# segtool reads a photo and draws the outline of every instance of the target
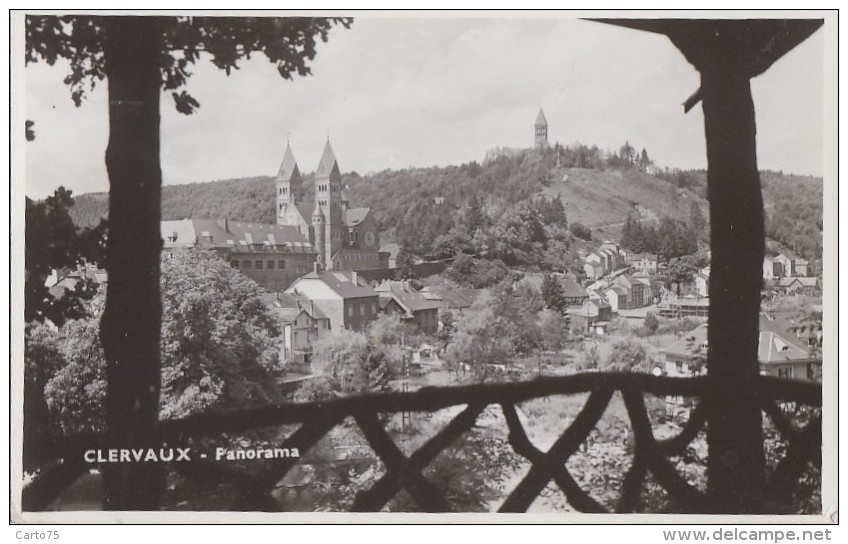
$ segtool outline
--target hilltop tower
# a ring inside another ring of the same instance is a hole
[[[323,253],[327,269],[332,267],[333,257],[343,246],[345,238],[344,234],[345,230],[344,215],[342,208],[342,195],[340,170],[335,155],[328,138],[315,175],[315,193],[316,205],[323,212],[325,224],[323,244],[319,245],[316,238],[316,250]]]
[[[284,218],[292,207],[302,199],[302,178],[290,145],[287,141],[284,157],[275,179],[276,187],[276,215],[278,224],[285,224]]]
[[[542,109],[540,107],[535,123],[535,130],[534,149],[546,149],[548,146],[548,124]]]

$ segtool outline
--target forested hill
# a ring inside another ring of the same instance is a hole
[[[431,252],[431,243],[460,223],[473,199],[492,220],[499,217],[516,205],[545,197],[560,197],[568,223],[579,223],[590,228],[595,238],[618,238],[625,219],[632,210],[645,222],[667,217],[687,223],[694,201],[707,212],[704,199],[706,175],[703,171],[659,171],[635,158],[581,146],[574,148],[556,146],[541,153],[530,150],[481,163],[473,162],[457,166],[386,170],[363,176],[354,173],[344,174],[343,180],[351,206],[371,206],[382,226],[384,242],[397,241],[422,257]],[[274,184],[271,176],[163,186],[163,219],[216,218],[269,223],[274,221]],[[821,255],[822,179],[764,171],[762,175],[769,236],[800,254],[813,258]],[[79,195],[70,213],[80,226],[93,226],[106,212],[106,194]],[[311,199],[312,175],[305,175],[306,199]]]

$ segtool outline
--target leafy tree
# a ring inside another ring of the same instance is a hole
[[[539,326],[542,346],[547,350],[552,351],[559,351],[565,346],[568,339],[568,325],[562,313],[549,309],[541,311],[539,318]]]
[[[170,92],[178,112],[191,114],[200,104],[184,90],[192,66],[201,58],[201,52],[229,75],[240,61],[261,50],[284,78],[311,73],[307,61],[315,57],[317,40],[325,41],[334,24],[350,25],[350,19],[294,18],[63,16],[27,15],[26,20],[26,63],[43,60],[52,66],[60,58],[70,61],[71,72],[64,82],[70,86],[72,99],[78,106],[96,82],[108,78],[110,136],[105,158],[110,181],[110,218],[107,251],[109,282],[101,332],[107,367],[108,392],[105,401],[110,443],[141,447],[156,446],[161,363],[159,351],[161,318],[159,240],[161,180],[160,153],[160,93]],[[109,465],[105,473],[106,507],[110,509],[154,509],[163,485],[159,469],[142,465]]]
[[[706,226],[706,222],[698,202],[693,200],[690,211],[690,226],[696,233],[700,233]]]
[[[281,401],[274,379],[282,370],[278,359],[280,338],[274,319],[260,299],[263,294],[262,288],[210,252],[191,250],[174,254],[175,259],[165,259],[162,270],[163,315],[161,340],[162,366],[162,401],[157,414],[162,418],[177,418],[213,410],[221,410]],[[27,338],[26,366],[44,372],[42,394],[50,411],[50,428],[64,433],[104,431],[107,420],[105,397],[107,392],[105,355],[98,332],[98,322],[104,310],[104,294],[101,290],[87,305],[85,318],[69,321],[58,331],[34,327]]]
[[[632,339],[622,339],[614,342],[607,362],[603,365],[602,369],[607,370],[631,372],[646,372],[650,371],[650,364],[647,348],[643,342]]]
[[[340,330],[335,332],[315,348],[312,363],[313,369],[320,377],[318,382],[298,394],[303,398],[312,400],[358,393],[385,391],[389,390],[392,377],[399,374],[403,356],[399,347],[379,344],[370,341],[365,333],[346,330]]]
[[[52,270],[61,274],[84,263],[103,264],[105,255],[104,240],[106,227],[104,221],[93,228],[80,229],[75,226],[68,211],[75,205],[72,193],[61,186],[54,194],[39,202],[27,198],[25,210],[26,229],[25,238],[25,322],[46,320],[60,326],[67,319],[83,317],[83,301],[92,297],[96,289],[94,283],[82,278],[73,292],[66,292],[62,297],[55,297],[44,284]]]
[[[420,344],[420,339],[417,330],[413,327],[403,322],[398,314],[380,314],[369,326],[367,330],[367,335],[373,343],[385,345],[397,345],[416,346]]]
[[[396,279],[402,280],[415,278],[416,275],[414,266],[416,262],[414,255],[407,249],[406,245],[400,247],[396,259],[396,265],[397,269],[395,273]]]
[[[469,308],[464,311],[462,318],[458,320],[453,340],[446,350],[445,357],[450,367],[458,373],[466,365],[470,368],[474,378],[480,380],[485,379],[492,374],[494,365],[505,364],[512,352],[513,347],[503,333],[504,325],[502,321],[496,321],[491,295],[485,295],[478,298]]]
[[[437,334],[438,339],[442,342],[444,346],[447,346],[451,340],[453,335],[456,331],[456,318],[450,308],[443,311],[439,311],[440,328]]]
[[[645,328],[652,334],[656,333],[659,327],[659,321],[656,314],[653,312],[648,312],[645,317],[644,324]]]
[[[639,161],[639,168],[644,171],[651,165],[651,161],[645,148],[643,147],[640,154]]]
[[[547,308],[557,312],[562,315],[566,307],[566,300],[561,286],[555,275],[550,274],[546,274],[543,278],[541,286],[541,295]]]
[[[483,208],[476,195],[474,195],[469,200],[466,206],[464,219],[466,227],[470,235],[473,236],[477,230],[487,226],[488,218]]]
[[[684,257],[671,260],[663,273],[660,274],[660,279],[666,288],[670,290],[675,287],[679,296],[681,293],[681,285],[686,282],[691,281],[694,274],[698,271],[698,267],[694,263],[692,259]]]

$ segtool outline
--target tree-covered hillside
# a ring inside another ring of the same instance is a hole
[[[709,216],[705,199],[706,171],[656,170],[645,152],[640,154],[627,144],[615,153],[579,145],[569,147],[555,146],[543,152],[528,150],[479,163],[473,162],[455,166],[386,170],[362,176],[354,172],[342,176],[352,206],[370,206],[381,224],[384,242],[400,242],[422,258],[434,253],[433,242],[460,226],[472,198],[489,219],[497,219],[518,203],[560,197],[568,223],[575,225],[586,238],[585,226],[596,239],[619,239],[628,214],[647,224],[658,225],[664,216],[688,224],[693,203],[703,209],[706,221]],[[253,222],[274,222],[274,184],[271,176],[163,186],[163,219],[220,218]],[[822,179],[766,171],[762,173],[769,237],[809,259],[821,256]],[[71,213],[78,226],[93,226],[106,211],[106,194],[78,195]],[[311,199],[312,174],[303,176],[307,199]]]

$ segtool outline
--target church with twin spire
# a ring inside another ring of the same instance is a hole
[[[388,253],[379,251],[380,241],[377,222],[370,208],[351,208],[345,194],[338,162],[328,138],[314,176],[314,202],[307,202],[304,197],[304,181],[289,142],[275,180],[276,188],[276,221],[278,225],[297,228],[313,247],[317,255],[316,261],[322,268],[330,270],[362,270],[388,267]]]

